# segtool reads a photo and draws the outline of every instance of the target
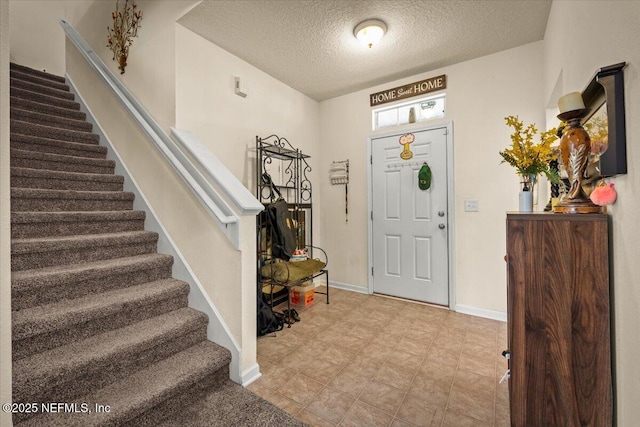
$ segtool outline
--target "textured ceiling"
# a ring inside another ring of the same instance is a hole
[[[353,1],[317,0],[296,1],[290,0],[213,0],[201,2],[177,22],[295,89],[318,101],[331,98],[375,85],[468,60],[543,39],[552,0],[432,0]],[[360,21],[376,17],[387,23],[387,33],[379,43],[370,49],[360,44],[353,35],[353,29]]]

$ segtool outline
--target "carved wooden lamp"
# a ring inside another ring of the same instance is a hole
[[[584,178],[591,146],[589,135],[581,125],[581,121],[589,111],[585,106],[580,92],[573,92],[559,98],[558,105],[560,113],[557,117],[562,121],[567,122],[567,126],[564,131],[560,143],[562,161],[567,172],[570,184],[570,189],[552,210],[557,213],[602,213],[602,208],[594,204],[587,196],[582,187],[582,182]]]

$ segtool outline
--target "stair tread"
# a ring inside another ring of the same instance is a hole
[[[82,151],[95,152],[103,154],[106,154],[108,150],[106,147],[95,144],[77,143],[79,142],[68,141],[31,135],[26,135],[10,132],[10,143],[17,142],[30,143],[38,145],[46,145],[69,149]],[[39,152],[41,151],[31,150],[35,152]],[[76,156],[82,158],[84,157],[78,156]]]
[[[26,197],[50,199],[83,199],[90,200],[103,199],[126,200],[134,200],[134,194],[129,192],[117,191],[93,191],[71,190],[56,190],[48,189],[26,188],[11,188],[11,197]]]
[[[17,165],[11,168],[10,173],[10,186],[14,188],[34,188],[43,189],[66,190],[95,191],[109,191],[118,192],[124,190],[124,177],[120,175],[82,171],[77,171],[55,170],[44,168],[38,168],[37,164],[31,165]]]
[[[10,70],[18,70],[30,74],[39,76],[43,78],[63,83],[66,81],[65,77],[46,72],[22,65],[16,63],[10,62]]]
[[[51,286],[68,280],[72,277],[79,281],[87,281],[115,270],[124,272],[133,271],[144,268],[148,265],[167,263],[173,263],[172,257],[168,255],[156,253],[133,256],[58,266],[53,266],[36,269],[24,270],[12,272],[11,279],[13,289],[27,287],[36,289],[40,287]]]
[[[99,221],[128,220],[138,220],[145,219],[146,215],[145,211],[140,211],[132,210],[130,211],[77,211],[55,212],[14,212],[11,216],[11,224],[26,223],[55,222]]]
[[[84,121],[86,121],[86,113],[83,112],[76,108],[67,108],[60,106],[39,102],[31,99],[18,97],[11,94],[10,99],[10,107],[15,107],[27,110],[28,111],[36,111],[55,116]]]
[[[18,167],[52,171],[80,173],[88,173],[108,175],[114,175],[115,171],[115,166],[109,163],[91,162],[75,162],[62,160],[58,158],[46,156],[47,153],[42,153],[44,156],[31,156],[27,150],[20,153],[16,152],[16,149],[12,149],[10,153],[10,162],[12,167]],[[66,188],[71,189],[66,187],[57,188],[60,189]],[[55,189],[56,187],[47,187]],[[120,190],[124,190],[124,186]],[[32,188],[35,186],[29,186]],[[95,190],[95,188],[90,189]]]
[[[10,119],[11,133],[38,137],[54,137],[54,139],[70,142],[99,145],[99,136],[96,134],[89,131],[74,130],[54,127],[46,125],[41,125],[21,120]]]
[[[65,83],[55,80],[50,79],[36,75],[37,74],[28,73],[18,69],[10,69],[10,77],[19,80],[27,81],[36,83],[45,86],[50,86],[56,88],[60,90],[69,91],[70,87]]]
[[[61,99],[74,101],[75,95],[68,90],[62,90],[48,85],[44,85],[33,82],[26,80],[17,79],[13,77],[10,77],[10,86],[12,87],[25,89],[34,92]]]
[[[77,101],[64,99],[28,90],[23,88],[11,86],[10,89],[10,96],[22,99],[34,101],[42,104],[49,105],[72,110],[80,111],[80,105]]]
[[[203,341],[103,388],[74,400],[81,402],[108,404],[112,410],[108,412],[97,412],[86,414],[60,413],[54,414],[44,414],[25,421],[19,426],[82,426],[119,425],[151,409],[165,400],[180,392],[187,390],[200,379],[226,367],[230,360],[229,351],[211,341]]]
[[[25,270],[50,266],[72,264],[110,258],[117,258],[125,256],[157,252],[158,233],[142,230],[107,233],[99,232],[95,234],[77,235],[67,235],[40,237],[31,237],[12,239],[11,244],[11,263],[12,271]]]
[[[85,120],[49,114],[42,112],[29,110],[22,108],[11,106],[10,109],[10,119],[19,120],[37,124],[40,123],[43,125],[54,127],[60,129],[69,129],[70,126],[73,129],[87,132],[91,132],[93,128],[93,125]]]
[[[273,427],[301,427],[306,425],[288,413],[277,408],[270,402],[228,379],[217,387],[206,392],[190,405],[181,408],[155,426],[158,427],[198,427],[214,425],[215,420],[224,420],[224,426],[250,426]],[[240,403],[242,410],[238,410]]]
[[[46,237],[16,239],[12,239],[11,244],[11,251],[12,255],[34,252],[46,252],[57,251],[72,248],[78,249],[89,247],[119,245],[134,243],[142,241],[152,241],[158,239],[158,233],[149,231],[141,230],[143,231],[130,231],[114,233]]]
[[[114,290],[102,293],[98,296],[92,295],[12,312],[12,340],[16,341],[21,339],[56,330],[67,328],[74,324],[85,323],[93,319],[113,315],[129,306],[137,305],[168,297],[170,295],[188,293],[189,285],[185,282],[171,278],[156,281]]]
[[[11,157],[56,162],[83,165],[89,165],[108,168],[115,168],[115,161],[107,159],[101,159],[97,158],[73,156],[43,152],[26,150],[14,148],[10,149]]]
[[[146,215],[144,211],[124,210],[102,210],[97,211],[32,211],[14,212],[11,218],[11,239],[33,238],[51,236],[95,234],[142,230],[144,226]]]
[[[43,169],[38,169],[19,167],[11,167],[10,175],[14,177],[33,177],[55,179],[61,180],[90,181],[95,181],[115,183],[124,183],[124,177],[120,175],[108,174],[102,174],[78,172],[58,171]]]
[[[13,366],[14,386],[17,390],[15,394],[19,396],[33,387],[41,387],[52,382],[57,383],[65,373],[76,372],[80,375],[85,375],[88,371],[99,370],[113,357],[126,357],[130,354],[137,353],[154,346],[160,345],[176,336],[180,336],[206,324],[208,320],[204,313],[185,307],[114,330],[109,331],[75,342],[14,361]]]

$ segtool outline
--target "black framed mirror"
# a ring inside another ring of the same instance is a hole
[[[598,69],[593,78],[582,93],[585,106],[591,113],[583,119],[582,124],[592,137],[592,159],[596,166],[598,176],[592,178],[608,177],[627,173],[626,136],[624,93],[624,80],[623,71],[627,62],[623,62]]]

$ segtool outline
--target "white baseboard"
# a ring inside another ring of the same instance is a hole
[[[478,308],[460,304],[456,304],[454,311],[464,314],[474,315],[473,316],[491,319],[504,322],[507,322],[507,313],[499,311]],[[369,294],[368,288],[334,281],[330,281],[330,286],[334,288],[355,292],[365,294]]]
[[[369,294],[369,292],[368,288],[360,286],[338,282],[333,281],[329,281],[331,287],[344,290],[360,293],[365,294]]]
[[[461,313],[500,321],[505,322],[507,321],[507,313],[505,312],[483,309],[465,305],[457,304],[455,307],[455,311]]]
[[[260,372],[258,364],[254,364],[252,367],[246,370],[242,373],[241,384],[244,388],[248,386],[262,376],[261,372]]]

